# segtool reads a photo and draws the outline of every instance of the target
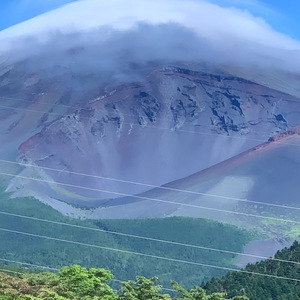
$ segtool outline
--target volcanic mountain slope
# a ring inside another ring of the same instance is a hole
[[[183,216],[207,218],[236,225],[254,231],[258,240],[253,241],[246,245],[244,251],[262,257],[272,256],[275,252],[292,243],[294,239],[299,239],[300,233],[300,209],[298,196],[300,192],[299,182],[300,174],[300,126],[274,136],[269,141],[211,167],[184,178],[135,196],[121,198],[108,201],[104,206],[90,210],[82,211],[78,209],[68,210],[72,214],[90,218],[146,218],[176,216]],[[244,266],[248,263],[258,261],[257,257],[240,255],[235,262],[239,266]]]
[[[221,162],[265,141],[274,134],[284,131],[297,125],[300,118],[300,99],[244,79],[224,74],[211,74],[179,68],[164,68],[153,72],[141,82],[123,85],[105,96],[95,98],[74,112],[45,123],[42,130],[23,142],[19,148],[20,153],[19,162],[36,166],[41,168],[26,167],[18,176],[31,176],[47,181],[47,183],[28,180],[25,191],[42,198],[46,195],[55,199],[82,206],[104,205],[109,199],[135,194],[148,190],[149,186],[141,184],[129,184],[121,181],[141,182],[150,185],[161,185],[185,177]],[[24,178],[12,180],[10,191],[24,186]],[[46,119],[50,116],[52,112],[43,114],[42,118]],[[48,97],[55,98],[48,89]],[[106,177],[119,180],[107,180]]]
[[[99,90],[103,90],[101,74],[95,74],[95,71],[89,70],[88,74],[82,71],[82,77],[73,71],[71,67],[67,68],[58,65],[58,63],[52,62],[45,65],[50,59],[50,57],[38,57],[34,56],[14,63],[0,62],[0,114],[1,119],[0,140],[2,146],[0,150],[1,156],[7,158],[16,157],[18,146],[28,138],[56,119],[62,116],[86,103],[86,98],[90,99],[98,95]],[[61,57],[61,61],[66,61],[67,53]]]
[[[211,168],[195,174],[181,181],[172,184],[169,186],[193,191],[204,192],[204,195],[199,195],[187,203],[236,212],[241,212],[241,215],[236,214],[233,222],[249,223],[249,225],[258,223],[271,225],[268,229],[272,228],[272,224],[279,224],[283,220],[290,220],[291,222],[282,222],[282,225],[290,225],[295,228],[300,225],[300,208],[298,196],[300,192],[298,182],[300,174],[299,168],[300,160],[300,126],[293,128],[293,129],[270,138],[269,142],[260,145],[235,157],[216,165]],[[193,214],[198,216],[208,214],[210,218],[227,219],[230,214],[224,215],[222,211],[219,213],[214,211],[208,212],[200,209]],[[193,215],[190,208],[182,207],[174,215]],[[260,216],[263,218],[252,217],[251,214]],[[273,217],[277,218],[277,220],[271,218]]]
[[[277,135],[269,141],[243,153],[190,176],[156,188],[139,195],[111,200],[101,207],[83,212],[75,209],[71,212],[90,218],[144,218],[174,216],[188,216],[209,218],[237,225],[251,229],[256,228],[257,233],[273,238],[284,237],[298,238],[300,230],[300,209],[298,196],[300,191],[298,181],[300,174],[299,168],[300,160],[300,128],[296,127],[291,130]]]
[[[276,135],[267,142],[227,160],[187,177],[162,186],[142,194],[135,198],[127,198],[112,200],[107,204],[105,209],[99,209],[93,212],[101,217],[111,218],[114,216],[123,218],[127,217],[132,218],[139,216],[148,217],[172,216],[177,215],[209,218],[248,227],[259,224],[261,228],[268,224],[268,231],[276,237],[279,231],[271,233],[272,224],[292,227],[296,238],[300,222],[300,209],[298,196],[300,191],[298,181],[300,174],[300,150],[300,126],[283,133]]]

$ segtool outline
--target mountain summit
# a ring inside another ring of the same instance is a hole
[[[299,174],[300,76],[300,43],[275,31],[263,21],[245,12],[200,1],[167,0],[163,1],[130,0],[125,2],[118,0],[106,1],[88,0],[76,2],[0,32],[0,141],[2,146],[0,150],[1,175],[5,180],[5,187],[12,197],[32,196],[49,205],[66,215],[89,218],[152,218],[178,215],[213,219],[256,230],[262,238],[297,238],[300,219],[298,215]]]

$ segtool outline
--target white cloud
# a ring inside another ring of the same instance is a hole
[[[261,14],[267,14],[265,13],[271,14],[269,13],[273,14],[275,13],[269,6],[262,2],[258,0],[207,0],[208,2],[216,4],[223,7],[233,6],[236,7],[249,10],[249,11]]]
[[[300,70],[300,42],[275,31],[261,18],[255,17],[248,12],[231,7],[226,8],[201,0],[82,0],[67,5],[0,32],[1,51],[11,57],[15,55],[32,55],[34,51],[50,51],[49,57],[41,61],[55,60],[58,65],[63,64],[69,68],[69,58],[61,57],[68,47],[80,47],[80,43],[86,46],[93,44],[94,49],[83,51],[77,58],[77,70],[90,67],[107,72],[115,72],[116,76],[126,76],[133,71],[132,65],[146,66],[154,62],[191,61],[195,62],[212,61],[216,63],[257,67],[269,66],[291,71]]]
[[[232,8],[224,8],[212,3],[204,1],[178,0],[125,0],[82,0],[66,5],[59,9],[44,14],[25,22],[12,27],[0,33],[0,39],[17,37],[28,35],[35,35],[44,34],[49,31],[73,32],[80,31],[103,26],[111,26],[114,28],[124,30],[131,28],[139,21],[145,21],[153,24],[157,24],[171,22],[176,22],[195,30],[199,36],[214,40],[224,39],[224,41],[233,38],[253,42],[270,47],[285,49],[300,49],[300,42],[294,40],[273,30],[263,19],[255,17],[248,12]],[[251,1],[255,5],[259,5],[257,1]]]

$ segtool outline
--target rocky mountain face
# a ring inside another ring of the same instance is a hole
[[[266,141],[275,134],[285,131],[299,124],[300,116],[300,99],[290,95],[264,86],[260,84],[224,73],[212,73],[198,72],[181,68],[171,67],[154,70],[141,81],[121,85],[108,93],[99,92],[97,81],[88,80],[88,84],[84,81],[72,89],[68,89],[68,80],[63,75],[53,80],[44,81],[33,75],[14,87],[4,82],[11,82],[9,76],[16,76],[14,72],[8,71],[1,76],[1,94],[9,97],[21,95],[28,100],[20,106],[16,100],[11,102],[7,108],[2,107],[5,117],[1,122],[7,133],[6,138],[15,134],[18,138],[14,145],[18,150],[18,162],[31,165],[17,171],[20,176],[32,176],[39,180],[33,181],[16,176],[11,182],[9,190],[19,193],[32,194],[41,199],[53,199],[81,206],[99,206],[108,205],[110,199],[133,195],[190,175],[212,166]],[[28,117],[28,111],[32,117]]]

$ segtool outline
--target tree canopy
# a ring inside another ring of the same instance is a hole
[[[48,300],[126,300],[170,300],[174,299],[195,300],[223,300],[227,299],[225,293],[214,293],[211,295],[207,295],[205,290],[200,287],[196,287],[190,290],[186,290],[177,282],[172,283],[174,290],[171,294],[162,292],[163,288],[161,285],[156,285],[157,277],[147,278],[143,276],[137,276],[135,280],[123,281],[121,287],[118,291],[115,291],[108,285],[113,278],[112,273],[106,269],[98,268],[87,269],[78,265],[73,265],[69,267],[63,267],[58,274],[48,272],[36,273],[27,273],[17,276],[12,276],[4,273],[0,273],[0,300],[39,300],[43,299]],[[235,297],[231,300],[246,300],[249,298],[243,297]]]

